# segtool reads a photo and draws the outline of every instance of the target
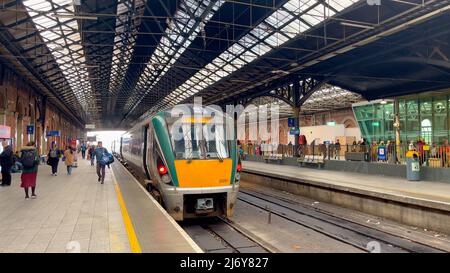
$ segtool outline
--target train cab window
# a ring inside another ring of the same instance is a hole
[[[181,125],[174,122],[175,123],[168,124],[171,138],[171,142],[173,147],[176,159],[221,159],[230,157],[229,146],[225,136],[225,126],[222,124],[213,124],[206,122],[183,122]]]

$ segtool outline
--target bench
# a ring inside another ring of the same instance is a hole
[[[307,155],[303,158],[298,158],[297,161],[300,165],[300,166],[309,165],[313,165],[317,166],[320,170],[322,168],[324,164],[324,160],[321,157],[317,156]]]
[[[283,159],[283,155],[281,154],[270,154],[272,155],[268,155],[264,156],[264,159],[266,163],[269,163],[273,161],[279,163],[277,164],[281,164],[281,163]]]

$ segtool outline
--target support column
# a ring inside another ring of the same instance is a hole
[[[394,103],[394,110],[395,116],[394,120],[395,136],[395,141],[396,145],[394,151],[394,156],[396,163],[399,161],[398,154],[399,156],[401,152],[401,148],[400,146],[401,142],[400,129],[400,111],[399,102],[398,98],[395,98]]]
[[[6,109],[0,109],[0,124],[2,125],[6,125]]]
[[[293,83],[293,95],[292,93],[294,104],[293,110],[294,112],[294,124],[296,128],[300,128],[300,83],[298,79],[295,79]],[[297,153],[299,146],[299,135],[295,135],[294,150],[294,157],[298,157],[298,153]]]

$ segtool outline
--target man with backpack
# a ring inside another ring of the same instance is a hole
[[[56,144],[53,146],[52,146],[48,154],[47,164],[51,166],[52,168],[52,175],[55,176],[57,175],[58,166],[59,162],[59,151],[57,148]]]
[[[112,156],[108,153],[107,149],[102,146],[102,142],[100,141],[99,140],[97,147],[94,152],[96,159],[97,164],[96,167],[98,178],[98,182],[101,182],[101,184],[104,184],[105,174],[105,168],[107,164],[109,169],[109,163],[110,165],[113,161]]]
[[[25,199],[29,199],[29,188],[32,187],[32,194],[31,198],[33,199],[37,197],[35,193],[37,174],[38,170],[38,166],[40,161],[39,155],[35,146],[35,142],[31,141],[27,146],[23,147],[21,151],[20,162],[22,163],[23,167],[21,178],[21,186],[25,191]]]
[[[14,163],[13,159],[14,155],[12,149],[10,145],[8,145],[7,141],[2,141],[3,151],[0,155],[0,161],[2,178],[2,182],[1,186],[10,186],[11,184],[11,169]]]

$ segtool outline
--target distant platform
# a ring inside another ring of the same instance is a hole
[[[286,191],[365,212],[374,215],[394,220],[405,224],[423,227],[450,234],[450,184],[426,181],[407,181],[407,179],[337,171],[323,170],[257,162],[243,161],[243,177],[241,179],[263,184]]]
[[[0,253],[21,252],[46,253],[76,252],[87,253],[95,253],[168,252],[201,252],[200,248],[192,240],[152,197],[138,183],[119,162],[113,163],[111,169],[106,168],[106,179],[103,185],[98,182],[94,166],[90,166],[90,162],[79,157],[78,167],[74,169],[72,175],[67,175],[64,162],[60,161],[58,176],[51,176],[50,166],[40,164],[39,169],[36,194],[38,198],[25,200],[23,190],[20,186],[20,174],[14,174],[11,187],[0,187]]]

